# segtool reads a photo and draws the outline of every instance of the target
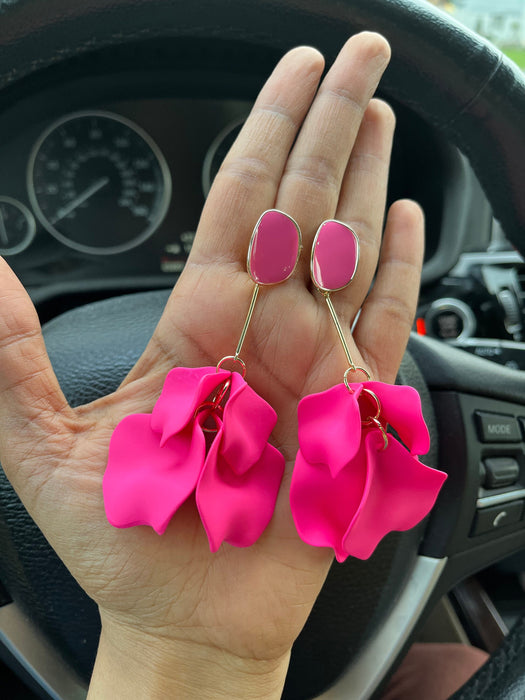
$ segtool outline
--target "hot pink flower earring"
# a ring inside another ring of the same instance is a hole
[[[421,463],[417,457],[429,450],[429,433],[422,414],[420,397],[416,390],[407,386],[394,386],[370,380],[368,370],[355,365],[329,294],[347,287],[354,277],[359,260],[359,241],[353,230],[343,223],[329,219],[321,224],[314,240],[311,259],[311,278],[326,300],[349,365],[341,384],[321,393],[306,396],[298,405],[298,427],[299,449],[292,478],[290,496],[292,513],[300,537],[310,545],[332,547],[338,561],[342,562],[350,555],[363,559],[370,557],[379,542],[388,532],[411,529],[428,514],[447,475]],[[365,376],[364,382],[349,382],[349,374],[359,372]],[[403,444],[386,431],[390,423]]]
[[[240,355],[261,286],[278,284],[288,279],[295,269],[301,248],[301,233],[293,218],[277,210],[263,212],[253,231],[248,253],[247,267],[255,286],[248,312],[234,355],[221,358],[216,367],[174,368],[167,376],[160,396],[151,414],[136,414],[125,417],[115,428],[110,444],[107,468],[103,480],[103,492],[107,519],[118,528],[149,524],[161,535],[178,508],[194,493],[198,510],[212,551],[216,551],[223,541],[241,547],[250,546],[258,539],[271,519],[284,469],[284,457],[268,441],[277,419],[276,413],[245,381],[246,366]],[[222,369],[227,362],[239,368],[240,372]]]

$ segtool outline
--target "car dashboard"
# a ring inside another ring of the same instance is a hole
[[[261,79],[256,77],[228,81],[227,91],[208,77],[206,84],[185,79],[175,72],[130,71],[103,75],[85,75],[38,86],[29,95],[14,101],[0,116],[0,250],[32,296],[43,323],[73,307],[114,295],[170,287],[175,283],[188,257],[205,199],[221,163],[250,110]],[[521,257],[509,246],[466,159],[409,108],[393,104],[398,119],[389,182],[388,203],[405,196],[421,203],[426,215],[426,249],[420,300],[414,332],[430,335],[474,353],[517,368],[525,368],[525,346],[522,342],[523,300],[523,265]]]
[[[147,290],[170,288],[177,281],[189,253],[207,192],[223,158],[243,122],[264,79],[279,56],[277,49],[260,48],[239,37],[229,43],[217,33],[204,39],[149,37],[143,26],[130,44],[121,30],[112,36],[112,46],[89,39],[86,44],[69,35],[63,44],[70,48],[2,90],[0,103],[0,251],[27,288],[43,324],[72,308],[105,298]],[[525,368],[525,345],[522,341],[524,270],[523,259],[508,243],[467,160],[437,130],[408,107],[391,102],[398,118],[387,203],[406,196],[421,203],[426,215],[426,247],[421,291],[414,331],[513,367]],[[92,650],[87,643],[89,615],[75,603],[74,612],[67,621],[67,632],[84,678],[89,674]],[[369,590],[374,601],[394,598],[379,574]],[[352,607],[348,628],[360,640],[359,611]],[[416,598],[409,588],[405,599],[409,618]],[[11,600],[0,588],[0,605]],[[475,511],[475,485],[468,501]],[[14,626],[25,633],[26,628],[16,617]],[[335,43],[335,23],[330,26],[330,40]],[[61,606],[50,596],[52,613]],[[19,64],[20,76],[27,74],[27,65]],[[383,653],[372,654],[374,667]],[[360,605],[368,620],[370,606]],[[486,543],[495,533],[481,535]],[[16,606],[3,605],[8,614]],[[385,558],[380,571],[388,569]]]

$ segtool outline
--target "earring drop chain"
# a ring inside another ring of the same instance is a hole
[[[348,374],[350,371],[355,372],[359,371],[363,372],[369,381],[371,378],[369,372],[364,367],[358,366],[354,363],[347,344],[341,324],[334,307],[330,296],[330,292],[326,291],[322,291],[322,294],[326,302],[335,326],[349,365],[349,367],[346,371],[344,377],[344,382],[348,389],[350,390],[348,379]]]
[[[260,284],[256,284],[254,288],[250,304],[240,337],[236,348],[234,356],[233,356],[235,360],[240,360],[239,356],[241,351],[253,313],[257,299],[260,288]]]
[[[357,369],[351,355],[338,317],[332,302],[329,292],[323,292],[323,296],[326,302],[328,307],[335,326],[339,337],[349,365],[349,369],[353,371]]]

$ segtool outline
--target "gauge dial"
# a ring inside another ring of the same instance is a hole
[[[103,255],[124,252],[142,243],[158,228],[167,211],[171,194],[171,180],[168,167],[162,154],[151,138],[139,127],[128,120],[114,114],[103,112],[80,112],[68,116],[51,125],[35,144],[28,167],[28,188],[30,200],[37,217],[46,230],[65,245],[82,252]]]
[[[207,197],[214,179],[217,174],[224,159],[240,132],[245,121],[246,116],[227,125],[216,137],[210,146],[207,153],[203,164],[202,175],[202,186],[205,198]]]
[[[36,229],[36,225],[35,220],[30,210],[22,203],[10,197],[4,196],[0,196],[0,254],[5,256],[14,255],[23,251],[30,244],[34,237]]]

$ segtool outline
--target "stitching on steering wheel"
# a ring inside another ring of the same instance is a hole
[[[500,69],[503,61],[503,57],[502,55],[498,57],[497,62],[492,70],[475,95],[457,112],[456,116],[449,121],[446,126],[448,127],[453,126],[461,115],[470,110],[471,106],[474,105],[485,92],[488,86],[490,85]]]
[[[0,73],[0,89],[5,88],[15,80],[30,74],[38,69],[50,67],[56,63],[65,59],[78,56],[90,50],[94,50],[111,46],[117,41],[123,44],[131,40],[166,36],[165,32],[160,32],[147,27],[130,33],[120,32],[110,34],[102,41],[91,38],[74,47],[56,50],[52,55],[44,59],[37,59],[23,64],[4,73]],[[222,36],[215,26],[202,25],[198,31],[207,37]],[[271,40],[271,35],[263,32],[254,32],[250,37],[265,42]],[[188,35],[181,33],[173,36],[175,38],[184,38]],[[0,0],[0,4],[6,0]]]

